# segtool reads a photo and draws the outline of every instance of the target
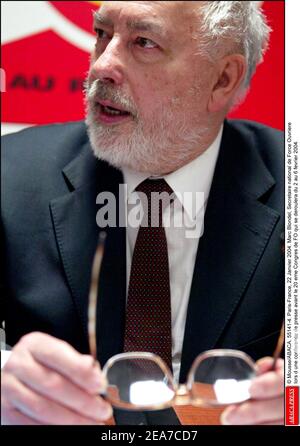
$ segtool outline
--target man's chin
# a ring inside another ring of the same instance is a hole
[[[118,169],[127,168],[129,168],[129,164],[130,164],[128,155],[125,152],[121,153],[113,147],[106,146],[102,144],[101,145],[101,146],[91,143],[92,150],[95,156],[98,160],[107,162],[110,165]]]
[[[141,173],[153,173],[154,166],[150,166],[146,165],[145,161],[136,159],[132,154],[125,150],[123,151],[115,150],[115,148],[101,145],[101,148],[91,143],[92,150],[95,156],[98,160],[106,162],[113,167],[120,170],[127,169]]]
[[[133,135],[125,130],[125,124],[122,126],[118,126],[108,127],[94,123],[94,119],[91,123],[91,119],[87,119],[86,121],[90,143],[94,154],[96,158],[109,164],[118,169],[126,168],[138,171],[141,169],[144,171],[143,158],[140,154],[140,160],[136,159],[138,158],[136,148],[132,147],[132,141]]]

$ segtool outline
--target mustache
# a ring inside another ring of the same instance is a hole
[[[130,113],[135,117],[138,117],[137,107],[135,105],[132,100],[119,91],[113,86],[109,84],[98,79],[92,82],[87,79],[84,83],[84,89],[86,100],[89,102],[104,100],[109,100],[121,108],[124,109]]]

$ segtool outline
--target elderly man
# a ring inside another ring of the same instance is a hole
[[[160,354],[168,361],[176,379],[183,383],[194,358],[205,350],[216,348],[239,348],[257,360],[260,375],[252,382],[249,401],[227,408],[222,417],[223,424],[283,424],[283,362],[279,360],[276,370],[271,370],[271,360],[283,318],[283,266],[279,240],[283,225],[283,142],[280,132],[255,123],[225,120],[227,113],[245,94],[268,41],[269,29],[255,2],[213,2],[116,1],[104,3],[95,17],[96,42],[86,84],[87,122],[30,129],[4,138],[3,199],[2,222],[6,271],[4,286],[7,343],[15,346],[2,372],[2,420],[8,424],[102,424],[112,415],[111,406],[98,395],[104,384],[100,368],[89,354],[87,335],[87,300],[91,267],[99,230],[96,224],[97,194],[108,191],[118,198],[119,184],[127,184],[129,198],[139,190],[152,190],[155,181],[159,190],[175,191],[174,212],[186,214],[202,228],[197,237],[187,237],[186,233],[162,226],[152,245],[140,228],[109,227],[101,273],[98,315],[98,359],[102,366],[111,356],[122,351],[147,350]],[[205,196],[201,212],[194,212],[178,199],[183,192],[200,192]],[[154,342],[147,327],[158,331],[164,343]],[[159,304],[150,301],[154,292]]]

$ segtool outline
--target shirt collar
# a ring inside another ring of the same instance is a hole
[[[218,157],[223,131],[223,126],[222,124],[217,136],[211,145],[199,156],[190,162],[174,172],[163,177],[167,183],[172,189],[183,206],[190,220],[194,221],[198,214],[202,208],[202,204],[206,205],[210,191],[216,163]],[[127,188],[128,198],[133,193],[138,185],[147,178],[151,178],[149,174],[137,172],[124,168],[123,171],[125,184],[127,184]],[[182,200],[184,196],[184,192],[193,192],[191,193],[202,192],[204,195],[204,202],[200,203],[196,201],[196,206],[185,206],[186,201]]]

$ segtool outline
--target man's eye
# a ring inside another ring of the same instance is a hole
[[[103,40],[109,38],[107,33],[103,30],[99,28],[95,28],[95,32],[97,35],[98,39]]]
[[[158,45],[156,43],[149,39],[141,37],[138,37],[135,42],[138,45],[143,48],[147,49],[151,49],[158,48]]]

